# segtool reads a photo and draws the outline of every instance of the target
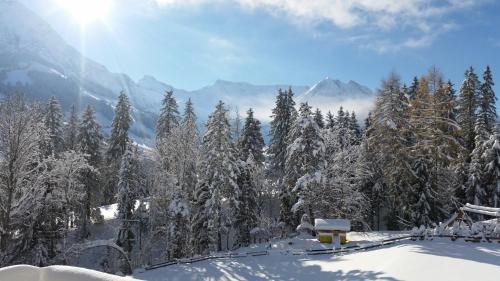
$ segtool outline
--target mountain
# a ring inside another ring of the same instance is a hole
[[[350,109],[358,109],[360,104],[372,99],[373,95],[369,89],[352,81],[345,83],[327,77],[312,87],[287,85],[253,85],[248,83],[218,80],[212,85],[193,91],[178,89],[151,76],[145,76],[137,82],[125,74],[111,72],[104,66],[83,56],[76,49],[69,45],[40,17],[17,1],[7,0],[0,0],[0,96],[19,91],[24,93],[31,99],[44,102],[51,96],[56,96],[66,111],[72,103],[81,109],[88,104],[94,107],[105,132],[108,132],[113,115],[113,107],[120,92],[125,91],[129,96],[133,106],[133,117],[134,123],[131,129],[131,135],[138,143],[152,145],[155,124],[165,90],[173,90],[181,106],[191,96],[201,122],[205,120],[218,100],[223,100],[231,109],[233,113],[238,111],[242,116],[249,107],[254,108],[256,115],[265,124],[269,119],[278,88],[286,89],[290,87],[296,94],[297,102],[306,102],[325,111],[329,109],[335,110],[341,104]],[[362,111],[367,111],[363,104]]]

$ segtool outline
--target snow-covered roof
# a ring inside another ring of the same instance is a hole
[[[344,219],[315,219],[315,230],[335,230],[346,231],[350,231],[351,225],[350,220]]]
[[[122,277],[79,267],[63,266],[58,265],[56,266],[50,266],[41,268],[28,265],[16,265],[12,266],[0,268],[0,280],[19,281],[44,281],[55,280],[78,281],[127,281],[140,280],[130,277]]]

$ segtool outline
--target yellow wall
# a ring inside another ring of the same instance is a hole
[[[331,233],[327,233],[323,234],[321,232],[318,236],[319,242],[322,243],[332,243],[332,235]],[[341,244],[346,244],[347,242],[347,238],[345,233],[341,233],[340,236],[340,240]]]

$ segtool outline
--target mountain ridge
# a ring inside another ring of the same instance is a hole
[[[368,88],[352,81],[346,83],[327,77],[311,87],[296,85],[256,85],[246,82],[239,82],[217,79],[213,84],[191,91],[177,88],[150,75],[145,75],[136,82],[126,74],[110,72],[107,67],[84,56],[71,46],[47,23],[24,5],[14,0],[0,0],[0,94],[6,94],[18,91],[24,92],[28,97],[45,102],[51,96],[56,96],[66,111],[71,104],[76,104],[80,111],[87,103],[93,106],[105,131],[109,131],[116,99],[121,91],[127,92],[132,103],[134,124],[131,129],[131,135],[137,142],[152,145],[154,138],[154,128],[165,90],[173,90],[181,106],[188,98],[192,99],[201,122],[205,121],[218,100],[223,100],[231,109],[233,113],[245,111],[250,107],[254,108],[256,116],[266,124],[269,120],[275,97],[279,88],[286,89],[291,88],[296,94],[296,102],[308,102],[313,106],[325,110],[330,108],[334,110],[341,104],[352,104],[344,107],[355,109],[362,100],[371,99],[373,94]]]

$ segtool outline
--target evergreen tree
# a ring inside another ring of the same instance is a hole
[[[237,176],[239,173],[239,169],[236,157],[236,153],[231,140],[231,131],[227,114],[228,110],[225,108],[224,104],[221,100],[217,105],[215,111],[210,115],[206,125],[206,132],[203,138],[203,158],[200,176],[201,184],[207,184],[210,193],[210,197],[206,203],[206,210],[208,214],[208,230],[211,250],[222,250],[222,234],[228,234],[235,225],[235,216],[238,212],[239,205],[240,191],[237,181]],[[222,200],[226,203],[223,207]]]
[[[173,129],[179,127],[180,123],[180,118],[177,103],[173,95],[173,91],[167,91],[162,102],[162,107],[160,111],[160,115],[157,122],[156,131],[157,142],[161,142],[164,139],[170,134],[171,134]]]
[[[194,189],[197,183],[197,167],[199,156],[199,143],[200,143],[198,131],[196,123],[197,117],[196,117],[191,99],[189,99],[186,104],[181,127],[181,143],[183,147],[181,148],[182,154],[182,174],[178,177],[182,188],[187,195],[189,201],[192,201],[194,196]]]
[[[101,149],[102,137],[100,125],[97,123],[93,109],[88,105],[82,115],[82,119],[78,127],[77,142],[77,150],[87,156],[88,163],[95,169],[90,169],[86,170],[83,179],[85,194],[83,208],[80,237],[87,238],[89,234],[89,226],[92,207],[93,207],[100,203],[98,199],[102,193],[102,190],[99,190],[99,180],[98,175],[95,170],[102,165]]]
[[[132,121],[131,114],[131,106],[128,98],[125,92],[123,90],[119,95],[117,104],[115,108],[115,114],[112,122],[111,129],[111,136],[109,140],[108,139],[109,145],[107,152],[108,161],[114,162],[119,162],[126,150],[129,142],[128,132]]]
[[[263,155],[264,142],[261,131],[260,121],[254,118],[252,109],[247,110],[247,117],[238,142],[239,155],[241,160],[244,161],[249,158],[250,153],[253,159],[258,163],[264,163],[264,153]]]
[[[378,93],[371,121],[366,132],[367,138],[364,144],[368,158],[372,160],[371,167],[366,170],[381,174],[381,178],[377,175],[368,177],[373,182],[366,182],[365,192],[370,195],[372,208],[374,215],[375,225],[380,226],[380,217],[382,212],[388,213],[389,228],[399,228],[401,220],[408,216],[410,202],[407,196],[410,184],[411,172],[411,160],[408,153],[408,147],[412,138],[411,129],[409,121],[409,106],[407,98],[401,90],[399,75],[391,74],[388,79],[384,80]]]
[[[496,127],[493,134],[490,137],[488,141],[484,143],[485,149],[483,156],[484,157],[485,169],[483,175],[484,182],[488,196],[491,200],[490,205],[496,208],[500,207],[500,161],[497,160],[500,159],[500,134],[498,131],[498,127]]]
[[[484,83],[481,84],[480,89],[480,97],[478,103],[479,109],[477,118],[482,120],[484,124],[485,128],[488,133],[493,133],[494,128],[496,123],[497,114],[496,113],[496,98],[495,93],[493,89],[494,84],[491,71],[488,65],[485,70],[483,75]]]
[[[53,95],[48,102],[45,116],[44,120],[47,131],[49,138],[47,145],[46,151],[47,155],[53,154],[56,155],[62,151],[64,147],[63,130],[63,116],[60,105],[56,98]]]
[[[120,169],[121,158],[127,149],[130,141],[128,134],[132,119],[131,116],[131,106],[127,95],[122,91],[119,96],[117,104],[115,108],[115,113],[111,127],[111,137],[107,140],[108,146],[106,153],[106,159],[107,165],[101,174],[103,179],[104,187],[103,202],[108,204],[114,201],[117,189],[118,177],[118,173]]]
[[[465,79],[461,86],[457,101],[457,120],[462,130],[464,147],[466,148],[465,154],[470,155],[474,149],[475,139],[475,134],[476,114],[478,106],[478,96],[479,82],[477,76],[474,72],[472,67],[465,72]],[[466,156],[466,163],[470,163],[470,156]]]
[[[307,103],[303,103],[300,107],[298,116],[289,135],[290,143],[287,149],[286,168],[286,173],[285,178],[287,184],[297,199],[291,210],[298,216],[292,221],[292,227],[296,227],[302,214],[308,214],[311,219],[314,219],[313,210],[313,201],[319,185],[321,181],[322,173],[325,166],[325,146],[323,138],[318,125],[314,120],[310,107]]]
[[[252,154],[250,153],[246,162],[241,161],[240,168],[240,174],[238,178],[238,185],[241,191],[239,211],[237,218],[238,232],[238,241],[242,244],[247,246],[250,242],[250,231],[257,226],[258,220],[257,190],[257,182],[255,181],[254,174],[261,164],[255,161]]]
[[[416,97],[417,93],[417,90],[419,86],[419,81],[417,77],[415,76],[413,79],[412,83],[408,89],[407,94],[407,98],[410,102],[412,100]]]
[[[127,252],[131,252],[133,244],[132,244],[131,240],[134,236],[132,232],[130,220],[131,220],[134,209],[136,196],[134,188],[134,176],[132,160],[133,156],[131,149],[126,149],[122,157],[118,179],[118,191],[117,195],[118,211],[117,217],[121,222],[121,226],[117,240],[117,245],[121,246]]]
[[[318,125],[320,129],[323,129],[325,126],[324,119],[322,114],[320,110],[321,109],[316,109],[314,116],[314,119]]]
[[[77,150],[77,144],[78,140],[77,138],[79,121],[78,116],[75,105],[74,104],[70,107],[69,118],[64,128],[64,146],[65,150]]]
[[[330,129],[334,127],[336,123],[335,122],[335,118],[333,114],[332,115],[331,111],[328,111],[326,119],[326,128],[329,129]]]
[[[209,183],[204,181],[200,181],[196,186],[194,193],[194,200],[192,210],[192,218],[191,227],[192,237],[191,242],[193,249],[194,253],[199,254],[204,254],[208,253],[210,242],[208,233],[209,227],[208,223],[209,221],[209,211],[207,207],[207,204],[210,199],[210,194]]]
[[[269,154],[269,168],[268,173],[273,183],[279,191],[280,201],[280,221],[289,226],[293,225],[293,217],[291,211],[292,206],[294,202],[290,188],[283,181],[285,173],[286,155],[286,151],[289,143],[288,136],[296,117],[295,103],[293,100],[293,93],[290,89],[284,92],[280,88],[276,100],[276,105],[272,112],[272,117],[270,133],[270,140],[268,152]]]

